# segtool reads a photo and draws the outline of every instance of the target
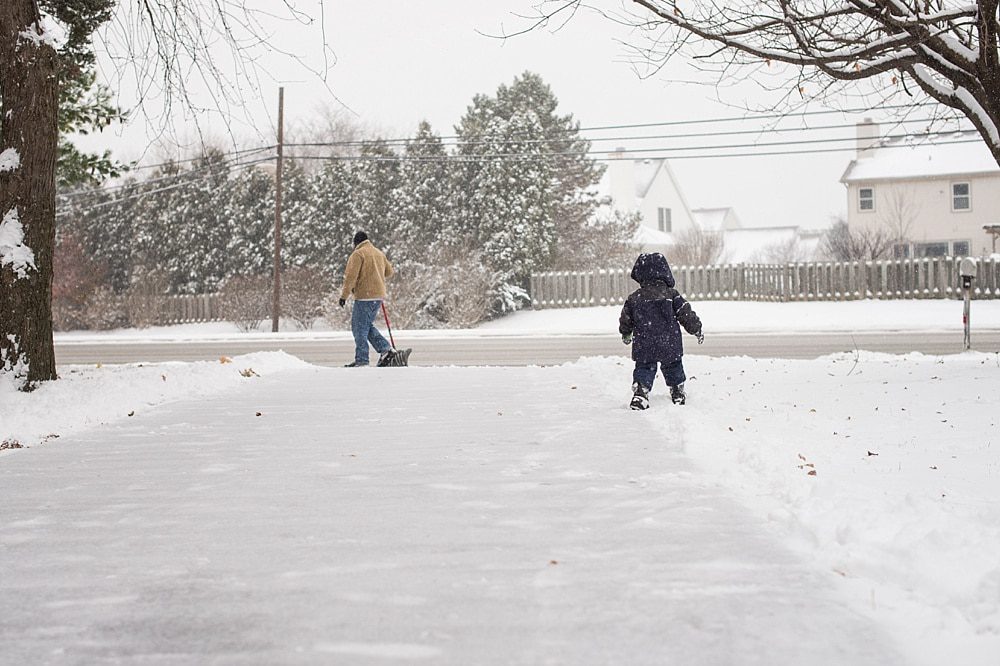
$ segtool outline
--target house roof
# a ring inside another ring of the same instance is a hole
[[[1000,173],[1000,168],[978,132],[955,132],[923,138],[911,138],[886,140],[873,150],[871,156],[851,161],[840,181],[847,183],[864,181],[924,178],[945,176]]]
[[[642,160],[634,160],[636,194],[637,198],[641,200],[646,197],[653,183],[658,172],[665,161],[661,159],[646,159]]]
[[[744,263],[774,261],[767,255],[780,246],[797,243],[798,252],[806,256],[813,256],[821,235],[808,232],[804,233],[796,226],[774,226],[776,227],[744,228],[726,231],[724,235],[724,257],[728,263]]]
[[[727,217],[731,215],[736,223],[734,228],[738,228],[742,226],[732,207],[722,207],[720,208],[700,208],[691,210],[692,216],[699,226],[704,231],[722,231],[726,229],[726,223]]]
[[[644,225],[639,225],[633,239],[636,244],[647,246],[650,245],[663,245],[668,246],[676,243],[672,235]]]

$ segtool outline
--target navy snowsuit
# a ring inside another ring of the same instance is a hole
[[[701,321],[690,305],[674,287],[675,281],[666,258],[661,253],[639,254],[630,274],[641,286],[629,296],[622,309],[619,322],[619,331],[623,336],[633,333],[632,358],[636,364],[632,379],[649,390],[652,385],[658,362],[669,386],[677,386],[686,380],[682,364],[683,348],[679,322],[689,334],[698,335],[702,329]]]

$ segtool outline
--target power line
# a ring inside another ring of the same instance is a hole
[[[755,135],[801,132],[803,133],[839,129],[852,129],[856,127],[855,123],[804,127],[768,128],[678,134],[596,137],[575,137],[572,141],[584,141],[591,143],[616,141],[623,142],[649,140],[702,138],[732,136]],[[345,141],[286,143],[286,147],[312,148],[319,147],[356,147],[376,144],[377,140],[363,141],[351,140]],[[489,144],[495,142],[488,139],[472,140],[442,143],[446,147],[468,146]],[[407,142],[406,147],[415,146],[419,147],[433,145],[438,142],[435,138],[423,139],[415,138]],[[899,125],[935,122],[935,118],[921,118],[892,122]],[[541,138],[519,140],[518,143],[528,144],[551,143],[561,139]]]
[[[189,179],[167,186],[150,190],[143,190],[136,193],[83,207],[60,211],[55,214],[57,218],[72,214],[86,213],[93,210],[138,199],[151,195],[189,186],[210,180],[213,176],[205,176],[195,179]],[[226,170],[227,173],[242,167],[250,166],[260,163],[271,161],[272,157],[267,157],[242,163],[230,165]],[[133,186],[141,188],[146,182],[136,184]],[[184,177],[180,174],[177,178]],[[102,190],[96,193],[103,193]]]
[[[681,159],[768,156],[852,151],[857,150],[855,146],[827,149],[819,148],[807,151],[762,151],[757,149],[780,146],[797,146],[830,143],[856,142],[856,137],[842,137],[805,140],[734,144],[683,146],[597,151],[574,151],[539,153],[507,153],[468,155],[417,156],[401,155],[384,156],[372,155],[327,156],[307,155],[290,156],[290,159],[313,161],[335,161],[400,162],[481,163],[497,160],[526,161],[594,155],[615,155],[653,152],[659,154],[644,159]],[[753,149],[755,152],[720,154],[676,155],[665,156],[661,153],[722,150]],[[883,138],[895,140],[911,138],[916,139],[927,138],[931,135],[921,133],[889,135]],[[933,145],[938,146],[965,143],[979,143],[980,138],[965,140],[935,141]],[[894,143],[875,147],[879,149],[913,147],[908,143]],[[615,157],[592,157],[596,161],[616,161]]]
[[[172,174],[165,175],[160,177],[138,181],[124,183],[120,185],[80,190],[57,194],[58,199],[68,199],[76,197],[92,195],[96,193],[106,193],[133,187],[138,187],[169,180],[175,180],[191,174],[211,170],[231,164],[240,158],[233,153],[234,157],[217,162],[211,162]],[[269,148],[260,148],[238,152],[244,156],[248,153],[260,152]],[[169,166],[177,163],[166,163],[159,166]],[[264,161],[273,159],[267,156]],[[205,159],[202,157],[194,159]]]
[[[701,119],[596,126],[575,128],[556,128],[548,131],[560,133],[574,133],[657,127],[669,127],[736,122],[750,122],[758,120],[767,120],[809,117],[836,114],[867,113],[876,111],[920,108],[935,105],[929,102],[920,104],[890,105],[873,109],[864,107],[840,110],[827,110],[796,113],[776,113]],[[360,146],[375,144],[396,145],[416,142],[449,141],[449,145],[463,145],[450,142],[454,139],[461,139],[462,135],[435,135],[425,140],[410,138],[355,140],[339,142],[295,143],[286,143],[285,147]],[[912,120],[900,119],[892,122],[927,122],[924,120]],[[615,140],[594,138],[588,140]],[[558,139],[549,138],[544,141],[552,141]],[[843,127],[854,127],[853,123]]]

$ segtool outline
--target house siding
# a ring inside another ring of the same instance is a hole
[[[848,224],[853,229],[906,229],[909,242],[918,244],[936,242],[969,241],[972,255],[990,254],[992,247],[992,237],[982,229],[986,224],[1000,224],[1000,175],[996,174],[941,176],[920,179],[856,181],[848,183]],[[953,183],[970,183],[971,209],[966,211],[953,211],[952,206],[952,187]],[[861,211],[859,205],[859,189],[874,187],[875,211]]]

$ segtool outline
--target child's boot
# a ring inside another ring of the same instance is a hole
[[[684,405],[686,402],[686,395],[684,391],[684,383],[681,383],[675,386],[669,386],[671,399],[674,404]]]
[[[648,389],[640,384],[635,383],[632,385],[633,391],[633,396],[630,403],[630,408],[633,410],[644,410],[649,407],[648,398]]]

